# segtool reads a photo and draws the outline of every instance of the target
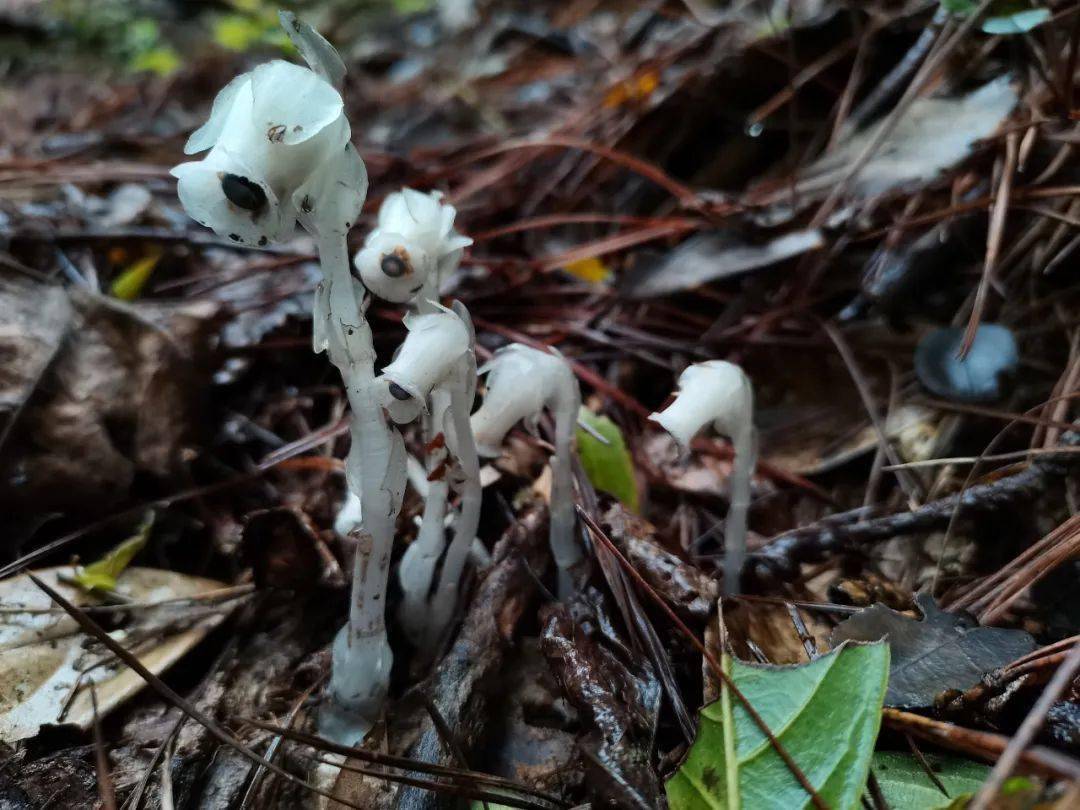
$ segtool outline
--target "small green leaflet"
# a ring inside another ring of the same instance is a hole
[[[71,578],[73,582],[86,590],[112,591],[116,589],[117,579],[133,559],[146,546],[154,520],[154,512],[148,512],[135,534],[115,547],[100,559],[84,567],[80,567]]]
[[[722,664],[740,691],[759,714],[826,803],[833,810],[857,809],[865,787],[880,722],[889,669],[889,646],[878,642],[869,644],[846,644],[808,664],[786,667],[750,665],[725,655]],[[702,709],[698,734],[684,762],[666,784],[670,810],[753,810],[766,807],[798,808],[813,807],[808,796],[737,698],[727,689],[722,689],[720,699]]]
[[[1050,19],[1052,14],[1048,8],[1038,8],[1026,0],[999,0],[990,5],[980,25],[981,30],[985,33],[993,35],[1009,35],[1026,33]],[[940,0],[945,11],[961,16],[967,16],[975,12],[979,5],[978,0]]]
[[[960,758],[926,754],[925,759],[949,795],[945,796],[931,780],[918,760],[911,754],[888,752],[878,752],[873,756],[872,769],[889,807],[907,810],[951,810],[964,807],[988,775],[990,770],[989,766]]]
[[[593,432],[603,437],[608,443],[603,443],[588,431],[579,426],[577,432],[578,453],[583,467],[589,479],[595,488],[616,498],[632,511],[637,512],[639,507],[638,494],[633,462],[619,427],[606,416],[595,414],[583,406],[579,412],[579,422],[587,425]]]

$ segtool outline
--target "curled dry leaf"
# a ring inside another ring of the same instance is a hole
[[[87,684],[95,683],[99,715],[105,715],[145,686],[140,677],[122,665],[77,628],[75,621],[57,607],[25,574],[0,582],[0,602],[6,610],[0,617],[0,740],[9,743],[32,737],[45,725],[71,725],[86,731],[93,722],[93,709]],[[225,618],[225,611],[176,605],[149,608],[132,607],[128,624],[112,633],[113,637],[130,645],[149,669],[158,674],[173,664]],[[125,570],[118,580],[118,590],[137,604],[190,597],[224,587],[224,583],[162,570],[136,567]],[[70,567],[58,567],[33,572],[76,605],[96,604],[96,599],[64,581],[73,573]],[[16,608],[26,608],[26,613],[10,612]]]
[[[975,142],[991,136],[1017,103],[1019,94],[1006,74],[963,96],[923,98],[915,101],[850,185],[850,192],[861,197],[869,197],[899,188],[931,183],[942,172],[966,158]],[[803,171],[795,189],[799,195],[826,196],[844,177],[886,123],[882,120],[848,138]]]
[[[6,281],[0,285],[0,355],[6,368],[0,374],[0,414],[7,417],[9,428],[0,474],[0,506],[17,513],[32,505],[34,510],[85,508],[102,509],[122,498],[138,472],[164,478],[178,471],[182,451],[194,428],[198,392],[205,389],[210,318],[217,306],[209,303],[165,304],[120,304],[87,293],[17,280]]]
[[[1024,631],[1001,628],[981,627],[969,615],[942,611],[930,595],[920,593],[914,598],[924,618],[917,620],[879,604],[861,611],[840,624],[831,635],[833,643],[838,644],[846,640],[871,641],[887,639],[893,654],[885,705],[900,708],[918,708],[932,706],[936,696],[946,690],[964,690],[977,684],[984,675],[1034,650],[1036,646],[1034,639]]]

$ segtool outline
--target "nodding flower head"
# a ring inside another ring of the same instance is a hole
[[[429,296],[436,297],[441,279],[454,269],[460,261],[463,250],[472,241],[453,230],[456,211],[453,206],[443,203],[439,192],[423,193],[410,189],[388,195],[380,208],[377,226],[366,239],[364,247],[355,257],[354,264],[364,285],[376,296],[397,303],[412,301],[427,287]]]
[[[297,219],[311,232],[347,232],[359,212],[367,189],[366,169],[350,142],[351,130],[344,114],[342,97],[332,82],[339,83],[345,68],[328,42],[292,15],[282,13],[282,24],[310,65],[304,67],[277,59],[236,77],[216,95],[208,121],[191,135],[185,147],[186,155],[210,150],[203,159],[174,167],[181,204],[192,218],[237,243],[260,247],[289,237]]]
[[[478,451],[482,455],[491,457],[500,455],[500,446],[509,430],[520,420],[533,430],[545,406],[554,409],[573,400],[576,404],[578,393],[577,383],[569,366],[561,355],[536,349],[522,344],[511,344],[497,352],[479,372],[488,374],[487,389],[482,405],[472,416],[471,421]],[[576,415],[577,406],[573,403],[573,409]]]
[[[688,366],[680,375],[675,400],[663,411],[650,415],[650,419],[658,423],[673,436],[682,447],[688,447],[692,439],[705,425],[712,422],[718,432],[737,442],[753,430],[753,391],[749,379],[739,366],[725,361],[712,360]]]
[[[452,311],[440,308],[437,312],[420,315],[409,315],[406,319],[408,334],[393,362],[384,368],[380,379],[386,386],[385,395],[380,398],[394,422],[401,424],[411,421],[428,409],[427,400],[433,388],[463,369],[460,361],[471,351],[471,336],[467,325]]]

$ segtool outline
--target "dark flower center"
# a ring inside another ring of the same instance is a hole
[[[406,390],[396,383],[390,382],[388,387],[390,393],[396,400],[403,401],[410,399],[411,395]]]
[[[267,202],[266,194],[262,187],[247,178],[233,174],[225,174],[221,179],[222,190],[227,199],[235,205],[249,211],[256,212],[265,206]]]
[[[404,258],[395,253],[383,256],[380,264],[382,272],[390,278],[399,278],[406,274],[408,270],[408,266]]]

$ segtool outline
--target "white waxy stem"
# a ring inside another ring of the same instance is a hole
[[[559,574],[559,596],[565,598],[573,592],[572,569],[584,559],[581,548],[575,539],[576,516],[574,510],[572,471],[572,458],[577,416],[580,405],[580,390],[571,368],[562,355],[542,351],[520,344],[511,344],[498,352],[480,372],[488,374],[488,389],[481,407],[472,417],[471,422],[479,453],[495,457],[507,433],[519,420],[534,428],[545,406],[553,412],[555,419],[555,453],[551,461],[552,473],[550,544]]]
[[[340,92],[345,68],[329,42],[289,12],[280,14],[281,23],[309,66],[303,67],[280,60],[261,65],[231,81],[215,98],[209,120],[191,136],[184,150],[188,155],[210,150],[203,159],[174,167],[180,201],[189,215],[218,234],[240,244],[261,247],[291,236],[296,220],[316,238],[324,278],[315,295],[313,341],[315,351],[325,351],[342,375],[353,413],[351,450],[345,466],[353,512],[340,525],[357,544],[349,619],[333,645],[333,669],[319,729],[323,734],[344,744],[358,743],[380,714],[388,687],[392,656],[386,637],[384,608],[394,527],[405,487],[405,450],[400,434],[387,424],[379,404],[380,385],[376,383],[371,331],[364,316],[362,289],[352,277],[345,236],[358,216],[367,193],[366,168],[354,147]]]
[[[422,527],[417,539],[406,552],[399,571],[405,597],[402,609],[403,623],[411,638],[430,650],[443,634],[456,600],[457,588],[479,521],[480,499],[479,462],[467,417],[475,389],[476,372],[472,349],[473,335],[463,306],[453,311],[440,308],[431,313],[407,316],[406,323],[409,333],[398,354],[379,379],[387,388],[382,402],[394,421],[403,422],[415,418],[421,410],[428,415],[431,432],[443,435],[443,447],[435,451],[432,470],[441,467],[441,477],[430,483]],[[426,605],[434,570],[445,546],[444,522],[449,492],[452,487],[462,490],[462,505],[431,609]],[[448,603],[448,609],[440,611],[434,606]],[[453,458],[460,472],[447,464]]]
[[[425,311],[424,301],[437,300],[440,283],[459,265],[463,249],[473,241],[456,232],[453,227],[456,211],[453,206],[443,202],[440,192],[421,193],[410,188],[388,195],[380,208],[377,226],[367,237],[363,248],[356,255],[354,263],[365,286],[376,296],[397,303],[416,302],[421,312]]]
[[[683,448],[688,448],[692,439],[703,428],[711,422],[717,432],[731,439],[735,454],[730,482],[730,505],[725,524],[725,594],[732,595],[739,593],[739,580],[745,557],[748,513],[751,493],[751,480],[756,462],[756,435],[753,423],[753,389],[750,380],[739,366],[725,361],[711,360],[689,366],[679,377],[676,398],[666,409],[649,417],[670,433]]]

